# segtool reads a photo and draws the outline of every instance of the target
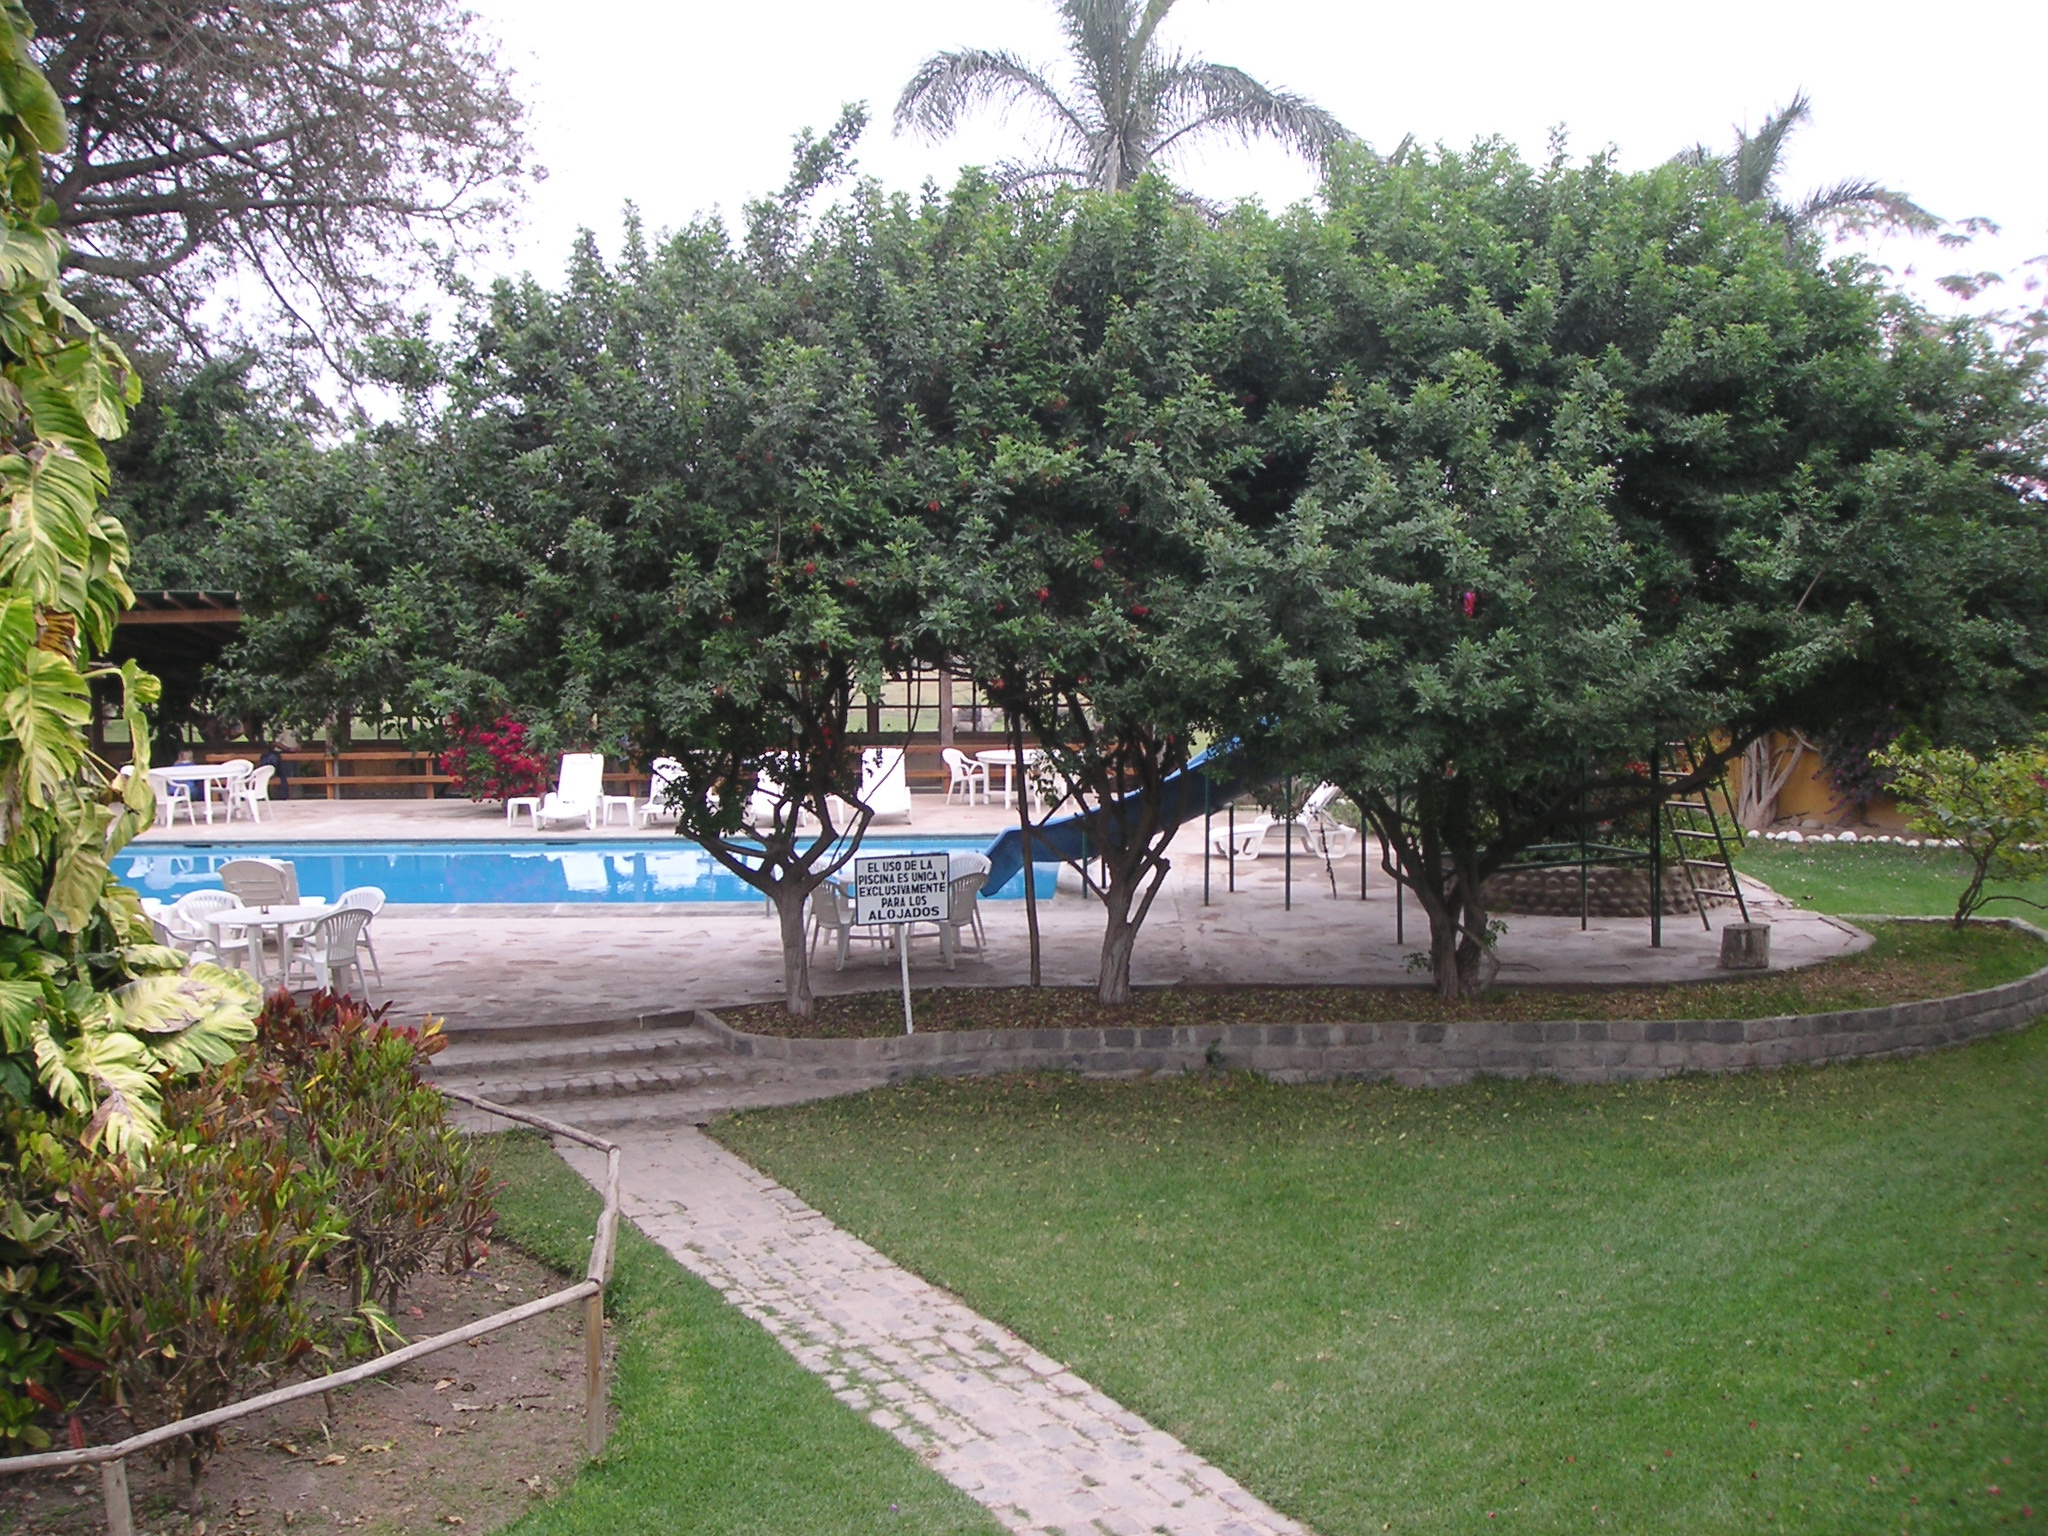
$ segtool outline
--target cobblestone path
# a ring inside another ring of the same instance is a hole
[[[692,1128],[621,1131],[623,1210],[643,1231],[777,1338],[798,1361],[825,1378],[839,1399],[890,1433],[1014,1531],[1072,1536],[1309,1536],[1304,1527],[1266,1507],[1229,1477],[1022,1340],[886,1258]],[[585,1176],[601,1175],[601,1162],[572,1150],[564,1153]]]

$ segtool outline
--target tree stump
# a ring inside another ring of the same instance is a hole
[[[1770,924],[1753,922],[1726,924],[1721,931],[1720,968],[1730,970],[1767,970],[1770,963]]]

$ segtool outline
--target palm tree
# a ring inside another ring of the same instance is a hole
[[[1042,180],[1066,180],[1111,193],[1128,187],[1160,161],[1202,136],[1273,137],[1320,165],[1332,148],[1354,138],[1332,115],[1300,96],[1270,89],[1241,70],[1186,56],[1160,42],[1156,30],[1176,0],[1055,0],[1072,59],[1071,88],[1063,91],[1041,70],[1006,50],[969,49],[935,54],[924,62],[904,89],[895,109],[896,132],[912,129],[937,139],[953,132],[963,112],[981,105],[1034,107],[1049,120],[1055,136],[1041,160],[1004,163],[995,168],[998,180],[1009,189]]]
[[[1883,229],[1926,233],[1940,228],[1945,222],[1901,193],[1866,179],[1849,179],[1810,193],[1796,205],[1781,200],[1778,189],[1782,152],[1791,133],[1810,119],[1811,99],[1801,91],[1782,109],[1767,117],[1754,136],[1737,127],[1734,151],[1723,156],[1699,144],[1675,157],[1678,163],[1706,168],[1714,173],[1724,193],[1747,205],[1761,205],[1769,221],[1784,227],[1789,240],[1821,226],[1841,230]]]

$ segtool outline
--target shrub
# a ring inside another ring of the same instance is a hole
[[[329,1348],[340,1330],[310,1302],[303,1283],[327,1254],[348,1240],[334,1203],[334,1175],[294,1155],[281,1090],[244,1059],[198,1088],[174,1094],[166,1101],[166,1130],[147,1169],[126,1159],[79,1159],[70,1171],[63,1248],[92,1296],[65,1317],[74,1326],[80,1350],[98,1366],[108,1395],[130,1416],[145,1422],[166,1422],[231,1403]],[[196,1436],[184,1449],[195,1488],[219,1435]]]
[[[0,1330],[0,1446],[9,1454],[48,1448],[52,1437],[36,1420],[45,1411],[61,1412],[65,1406],[56,1391],[63,1372],[59,1340],[68,1334],[58,1314],[71,1292],[59,1257],[51,1252],[58,1237],[59,1217],[44,1192],[30,1199],[39,1208],[33,1212],[15,1190],[0,1196],[0,1310],[8,1325]],[[24,1134],[49,1134],[39,1126],[41,1117],[17,1110],[7,1117],[6,1145],[16,1145]],[[11,1182],[16,1169],[4,1169]]]
[[[540,794],[546,782],[546,763],[528,746],[526,725],[509,715],[501,717],[490,727],[457,720],[450,723],[451,746],[442,755],[443,768],[453,779],[455,788],[470,799],[494,801]]]
[[[390,1024],[380,1010],[323,991],[302,1005],[282,993],[272,996],[258,1022],[260,1052],[277,1064],[293,1103],[307,1158],[331,1174],[336,1212],[349,1238],[334,1260],[349,1265],[353,1300],[376,1296],[394,1308],[399,1287],[435,1261],[452,1270],[472,1264],[494,1224],[489,1171],[474,1154],[472,1144],[448,1121],[445,1098],[422,1078],[426,1065],[446,1044],[436,1021],[418,1029]]]
[[[1908,809],[1911,827],[1924,836],[1956,841],[1972,864],[1971,876],[1960,897],[1953,922],[1958,927],[1990,900],[2007,900],[2042,905],[2008,893],[1985,894],[1986,883],[2029,879],[2048,873],[2048,745],[2038,744],[2001,751],[1982,759],[1959,747],[1884,752],[1877,760],[1893,774],[1892,791]]]

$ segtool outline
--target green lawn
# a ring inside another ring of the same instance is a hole
[[[2048,1029],[1948,1054],[1847,1068],[1591,1089],[1530,1081],[1421,1093],[1379,1085],[1285,1087],[1242,1076],[1115,1084],[1061,1079],[935,1082],[719,1122],[715,1134],[862,1237],[1021,1333],[1327,1536],[1385,1532],[1982,1532],[2048,1520]]]
[[[1960,852],[1871,844],[1785,844],[1752,839],[1736,859],[1738,867],[1791,899],[1826,912],[1901,915],[1950,915],[1968,878],[1968,865]],[[2048,913],[2019,901],[1999,900],[1984,909],[1987,916],[2016,916],[2048,926]],[[1994,885],[1991,889],[2048,905],[2048,879]]]
[[[796,1363],[766,1334],[629,1225],[624,1228],[609,1304],[619,1339],[613,1392],[619,1418],[603,1459],[510,1528],[521,1536],[636,1536],[640,1533],[700,1532],[715,1536],[863,1533],[965,1533],[994,1536],[1000,1529],[985,1511],[928,1469],[899,1444],[833,1399],[823,1381]],[[507,1186],[500,1199],[502,1237],[564,1271],[581,1275],[600,1201],[536,1136],[493,1137],[489,1154]]]

